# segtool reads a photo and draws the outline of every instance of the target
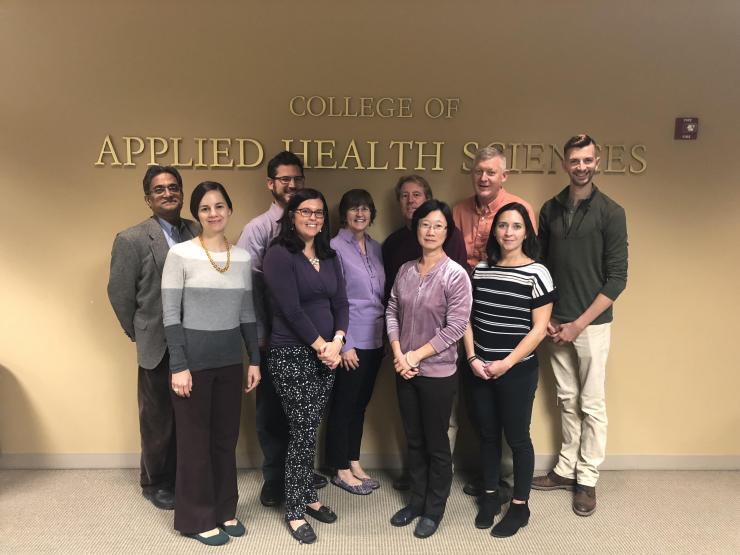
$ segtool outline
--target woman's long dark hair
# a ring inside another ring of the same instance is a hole
[[[521,203],[513,202],[502,206],[495,214],[486,248],[488,258],[486,263],[490,266],[495,266],[501,257],[500,246],[496,240],[495,235],[496,226],[504,212],[511,211],[519,212],[524,222],[525,228],[525,238],[522,244],[522,252],[529,258],[535,261],[539,259],[539,246],[533,226],[527,210]]]
[[[316,255],[319,259],[326,259],[335,257],[336,253],[330,246],[329,240],[330,234],[329,215],[326,201],[320,191],[310,188],[304,188],[296,191],[289,202],[280,221],[281,227],[280,232],[272,243],[282,245],[291,253],[301,252],[305,248],[305,243],[298,235],[295,230],[294,223],[295,211],[305,200],[321,199],[325,216],[321,230],[314,240],[314,247]]]

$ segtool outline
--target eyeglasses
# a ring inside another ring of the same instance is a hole
[[[473,171],[473,175],[477,178],[478,178],[482,177],[484,173],[490,178],[492,178],[496,176],[497,172],[493,170],[485,170],[477,169]]]
[[[418,225],[420,229],[425,232],[432,230],[436,234],[447,229],[447,226],[440,224],[435,224],[433,225],[427,222],[422,222]]]
[[[316,217],[316,219],[324,219],[325,215],[325,211],[322,209],[315,210],[311,210],[307,208],[300,208],[295,211],[305,218],[309,219],[312,215]]]
[[[183,190],[179,184],[171,184],[166,186],[158,186],[151,188],[149,194],[152,195],[162,195],[167,191],[174,194],[179,193]]]
[[[356,213],[364,212],[362,213],[369,213],[371,209],[367,206],[363,205],[361,206],[349,208],[347,211],[349,212]]]
[[[305,181],[305,176],[279,176],[272,178],[275,181],[280,181],[284,185],[289,185],[293,181],[295,185],[302,185]]]

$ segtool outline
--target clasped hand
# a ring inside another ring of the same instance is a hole
[[[547,328],[547,335],[555,344],[571,343],[578,337],[583,330],[584,329],[575,322],[577,321],[562,323],[554,319],[550,319]]]
[[[475,376],[483,380],[498,379],[508,371],[510,367],[507,363],[502,360],[498,360],[489,362],[485,362],[480,359],[476,358],[469,363],[469,364]]]
[[[317,353],[319,360],[328,367],[333,370],[339,365],[342,360],[340,355],[341,345],[339,341],[330,341],[325,343],[318,349]]]
[[[408,362],[406,357],[406,353],[397,352],[399,353],[394,354],[394,367],[396,372],[403,378],[407,380],[417,376],[419,373],[418,367],[415,368],[410,366]]]

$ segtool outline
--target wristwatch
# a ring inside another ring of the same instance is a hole
[[[336,334],[333,339],[333,341],[339,338],[343,346],[344,345],[346,344],[346,339],[345,335],[337,334]]]

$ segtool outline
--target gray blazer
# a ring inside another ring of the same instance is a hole
[[[112,247],[110,273],[107,291],[111,305],[126,335],[136,343],[138,365],[147,369],[153,369],[160,363],[166,350],[166,343],[163,323],[161,293],[162,270],[169,248],[164,232],[156,218],[152,216],[143,222],[117,234]],[[199,233],[201,227],[191,220],[183,219],[184,229],[182,236],[183,241],[191,239]]]

